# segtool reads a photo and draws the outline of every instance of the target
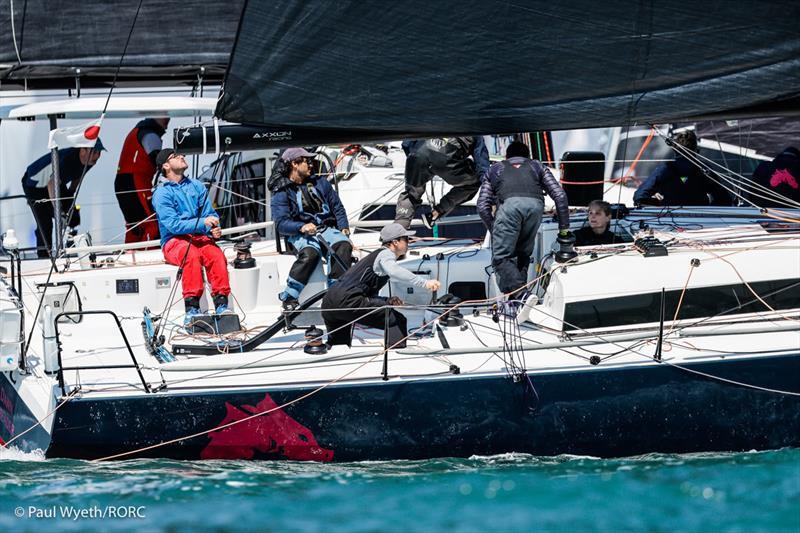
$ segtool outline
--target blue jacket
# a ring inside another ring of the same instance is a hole
[[[283,186],[272,192],[271,201],[271,214],[277,231],[284,236],[298,235],[302,226],[309,222],[318,223],[314,216],[308,213],[302,213],[298,205],[297,198],[298,185],[286,179]],[[349,229],[349,225],[346,212],[338,195],[327,180],[314,174],[307,181],[312,184],[319,196],[327,206],[336,223],[338,230]]]
[[[166,181],[155,190],[152,200],[154,209],[157,215],[162,247],[172,238],[179,235],[210,235],[210,229],[204,223],[204,219],[209,216],[220,217],[212,206],[204,184],[191,178],[185,177],[179,182]]]
[[[684,158],[679,156],[675,160],[660,164],[653,172],[639,187],[634,195],[634,202],[638,204],[647,203],[654,194],[659,193],[664,197],[663,206],[705,206],[709,205],[724,206],[732,205],[731,197],[722,187],[706,176],[696,165]]]

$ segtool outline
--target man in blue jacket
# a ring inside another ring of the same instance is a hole
[[[732,206],[731,197],[725,189],[705,174],[697,164],[689,159],[696,159],[693,155],[697,150],[698,142],[694,132],[690,130],[676,134],[673,138],[675,160],[660,164],[653,172],[639,187],[634,195],[634,202],[638,205],[688,206]]]
[[[329,267],[329,286],[351,265],[352,245],[348,238],[350,231],[346,213],[338,195],[325,178],[312,174],[313,154],[302,148],[289,148],[281,156],[284,166],[284,172],[270,181],[272,219],[279,234],[287,237],[289,243],[296,249],[298,256],[290,270],[286,288],[279,296],[284,310],[293,310],[299,304],[298,299],[317,265],[323,252],[327,255]],[[322,250],[319,236],[330,249]],[[338,262],[331,254],[338,256]]]
[[[199,300],[204,291],[202,268],[204,267],[212,289],[212,297],[216,312],[220,314],[228,310],[229,280],[225,256],[214,240],[222,237],[218,214],[213,208],[204,185],[184,175],[188,167],[184,156],[171,149],[163,149],[156,156],[156,166],[166,179],[153,194],[153,206],[158,218],[162,250],[167,263],[183,268],[182,287],[186,311],[185,323],[190,324],[192,317],[200,313]]]
[[[489,170],[489,160],[488,151],[481,136],[467,137],[439,138],[413,141],[404,141],[402,145],[407,156],[405,170],[405,190],[399,195],[396,208],[395,222],[408,229],[415,213],[421,203],[428,182],[436,175],[452,186],[450,191],[431,207],[431,212],[423,214],[422,221],[429,228],[439,219],[474,196],[480,187],[482,176]]]

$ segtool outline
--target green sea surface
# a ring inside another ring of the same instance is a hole
[[[292,462],[134,460],[102,463],[72,460],[46,460],[40,455],[0,449],[0,531],[304,531],[390,532],[425,531],[615,531],[736,532],[773,531],[800,532],[800,448],[761,452],[672,455],[658,454],[618,459],[565,456],[543,458],[517,454],[472,458],[327,464]]]

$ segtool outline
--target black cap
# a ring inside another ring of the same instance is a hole
[[[156,166],[158,171],[161,172],[163,164],[166,163],[170,156],[174,155],[176,151],[172,148],[167,148],[161,150],[156,157]]]

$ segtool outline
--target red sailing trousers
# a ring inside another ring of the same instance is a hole
[[[185,256],[182,284],[183,297],[200,297],[203,293],[204,286],[202,272],[202,267],[206,269],[206,274],[212,288],[212,295],[228,295],[230,291],[229,279],[226,260],[223,252],[210,237],[203,235],[181,235],[170,239],[163,248],[163,255],[169,264],[180,266]]]

